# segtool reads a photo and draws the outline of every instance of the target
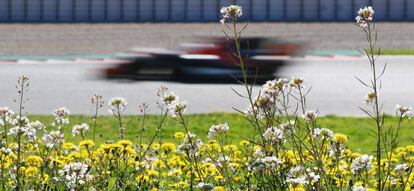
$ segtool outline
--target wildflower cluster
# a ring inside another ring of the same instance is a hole
[[[356,17],[356,21],[359,26],[363,28],[367,28],[370,23],[373,22],[373,17],[375,12],[371,6],[367,6],[369,7],[360,8],[358,12],[358,16]]]
[[[140,144],[132,140],[120,140],[113,143],[97,144],[89,138],[88,124],[73,125],[73,136],[85,136],[81,142],[68,142],[58,130],[46,131],[44,125],[38,121],[31,122],[28,118],[10,114],[12,121],[24,121],[19,124],[26,124],[22,129],[30,127],[34,131],[16,130],[17,123],[10,122],[9,136],[22,135],[21,164],[19,170],[22,175],[20,180],[15,180],[18,151],[14,140],[0,148],[0,185],[6,189],[13,189],[19,181],[26,189],[41,190],[47,188],[61,190],[113,190],[117,189],[126,190],[186,190],[191,188],[196,190],[273,190],[276,186],[285,190],[319,190],[328,184],[335,190],[344,190],[348,188],[355,190],[374,189],[377,181],[368,177],[376,176],[376,157],[352,151],[347,148],[348,139],[345,135],[333,132],[326,128],[312,128],[312,137],[295,146],[295,136],[302,136],[296,133],[306,128],[307,122],[299,117],[295,120],[281,123],[277,122],[263,132],[263,145],[252,141],[243,140],[238,143],[233,143],[226,137],[222,139],[231,129],[227,124],[212,125],[208,134],[199,138],[194,133],[176,132],[174,136],[176,143],[163,141],[159,143],[144,142]],[[381,163],[391,169],[391,173],[387,178],[390,187],[409,187],[414,185],[413,172],[414,146],[397,147],[391,160],[381,158]],[[312,146],[313,142],[320,144],[317,151],[306,150],[304,145]],[[334,150],[340,144],[341,150]]]

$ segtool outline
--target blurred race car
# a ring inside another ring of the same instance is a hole
[[[235,55],[235,49],[234,41],[223,38],[204,38],[198,42],[181,45],[181,49],[176,51],[161,49],[133,49],[128,53],[138,55],[129,62],[120,64],[104,70],[104,76],[108,78],[123,78],[141,80],[167,80],[187,82],[232,82],[241,81],[243,78],[238,58]],[[287,62],[287,56],[299,54],[302,47],[301,45],[284,42],[276,39],[252,37],[240,39],[240,50],[246,67],[247,79],[250,81],[263,82],[267,80],[274,79],[274,75],[277,70]]]

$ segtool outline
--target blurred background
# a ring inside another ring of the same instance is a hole
[[[414,20],[414,2],[410,0],[219,0],[110,0],[0,0],[0,21],[7,22],[214,22],[218,19],[221,7],[231,4],[237,4],[243,7],[244,16],[240,20],[258,22],[269,22],[294,21],[298,22],[311,21],[325,22],[340,21],[352,21],[355,17],[355,13],[360,7],[368,5],[375,7],[377,21],[407,21]]]
[[[225,40],[219,20],[221,7],[233,4],[242,5],[243,11],[240,23],[249,23],[242,36],[243,52],[252,71],[259,67],[260,83],[279,77],[303,77],[307,88],[313,88],[308,97],[309,109],[318,110],[323,115],[346,115],[359,116],[364,114],[357,107],[364,106],[363,99],[368,90],[356,80],[355,76],[367,80],[369,76],[369,62],[355,49],[367,47],[362,30],[353,23],[359,8],[369,5],[374,7],[378,33],[378,44],[385,55],[379,59],[379,66],[389,63],[380,93],[384,101],[384,110],[388,113],[393,113],[395,103],[413,105],[414,91],[411,84],[414,67],[414,23],[414,1],[406,0],[218,0],[0,0],[0,105],[15,106],[12,100],[16,95],[14,87],[18,75],[26,74],[31,78],[30,100],[26,111],[36,114],[48,114],[54,109],[64,105],[76,114],[91,114],[90,98],[95,94],[100,94],[107,99],[114,96],[124,96],[130,103],[126,113],[137,113],[137,106],[144,102],[151,105],[152,112],[156,112],[156,90],[162,85],[167,86],[189,103],[189,113],[222,112],[234,112],[233,107],[243,111],[248,103],[233,92],[232,88],[243,92],[243,87],[235,81],[240,78],[240,72],[234,62],[232,43]]]

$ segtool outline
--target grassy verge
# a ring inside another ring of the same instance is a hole
[[[349,139],[349,146],[353,151],[372,152],[375,148],[375,140],[372,136],[371,129],[373,128],[369,125],[370,120],[366,118],[327,116],[322,117],[318,120],[321,127],[329,128],[336,133],[342,133],[348,135]],[[214,124],[227,123],[230,127],[229,137],[235,144],[245,138],[249,138],[252,131],[247,122],[242,115],[226,113],[217,113],[213,114],[202,114],[188,115],[188,121],[192,132],[206,139],[209,128]],[[97,138],[96,142],[101,143],[107,140],[117,140],[118,136],[117,122],[116,117],[108,116],[98,118],[99,127],[96,132]],[[133,140],[137,138],[142,122],[143,116],[125,116],[123,120],[127,123],[126,128],[126,138]],[[70,117],[70,122],[65,131],[65,137],[67,141],[79,141],[78,137],[72,137],[71,132],[71,128],[74,124],[78,124],[85,122],[90,124],[91,129],[86,138],[92,138],[92,122],[89,116],[74,115]],[[161,133],[163,141],[170,141],[174,142],[173,134],[178,131],[183,131],[182,127],[172,118],[168,118]],[[403,127],[401,130],[400,145],[407,145],[413,143],[412,139],[414,131],[414,120],[407,120],[403,123]],[[149,116],[145,125],[146,130],[143,135],[147,139],[155,133],[156,125],[155,127],[156,116]],[[51,124],[54,116],[39,116],[30,116],[31,120],[39,120],[46,124]],[[397,119],[393,117],[386,117],[386,126],[394,125],[395,126]]]
[[[381,50],[381,54],[384,55],[414,55],[414,49],[383,49],[385,50]],[[376,51],[377,54],[380,51]]]

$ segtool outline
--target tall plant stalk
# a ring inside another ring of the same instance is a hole
[[[370,68],[371,76],[370,83],[366,83],[361,80],[357,78],[360,82],[371,89],[371,92],[366,95],[365,100],[366,103],[372,106],[372,112],[362,108],[361,109],[367,114],[375,121],[376,137],[376,151],[377,167],[376,171],[377,177],[377,190],[381,191],[383,190],[382,177],[381,156],[382,158],[382,142],[381,137],[383,134],[383,130],[384,118],[380,107],[378,95],[379,89],[379,81],[385,71],[385,65],[381,73],[378,73],[376,60],[380,55],[380,51],[376,53],[377,32],[375,27],[375,23],[373,20],[374,12],[372,7],[366,7],[358,11],[358,16],[356,17],[357,23],[363,30],[368,44],[368,47],[361,51],[364,55],[366,55],[370,63]]]

